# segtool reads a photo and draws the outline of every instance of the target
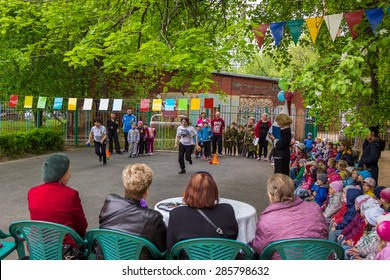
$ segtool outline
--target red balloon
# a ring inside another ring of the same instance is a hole
[[[294,97],[294,94],[290,91],[285,91],[284,96],[287,101],[291,101]]]

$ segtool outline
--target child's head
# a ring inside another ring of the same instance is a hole
[[[381,189],[380,195],[381,199],[380,200],[382,204],[386,207],[389,207],[390,205],[390,188],[388,187],[386,188],[382,190]]]
[[[328,182],[331,183],[335,181],[342,181],[342,178],[338,172],[335,172],[328,174]]]
[[[236,123],[234,121],[231,125],[231,128],[235,128],[236,127]]]
[[[155,123],[153,122],[151,122],[150,125],[150,127],[154,128],[155,127]]]
[[[335,158],[330,158],[329,160],[328,158],[328,163],[327,163],[329,168],[335,168],[336,164],[336,162]]]
[[[253,136],[255,133],[255,128],[251,128],[250,131],[250,132]]]
[[[390,213],[385,213],[377,218],[377,224],[376,231],[379,238],[384,241],[389,242],[390,242]]]
[[[137,127],[136,123],[132,123],[132,129],[138,128]]]
[[[199,131],[202,129],[202,124],[199,124],[196,126],[196,130]]]
[[[230,130],[230,126],[228,126],[230,125],[226,126],[226,131]]]
[[[138,127],[143,127],[143,122],[142,121],[138,121]]]
[[[203,127],[208,127],[209,125],[208,121],[203,121]]]
[[[112,112],[110,115],[110,116],[113,120],[115,117],[115,113]]]
[[[325,185],[327,182],[327,174],[322,171],[320,171],[320,168],[317,172],[317,182],[316,180],[317,185],[322,186],[320,185]]]
[[[337,164],[337,169],[341,171],[346,169],[347,165],[347,162],[344,160],[339,160]]]
[[[146,129],[148,126],[148,124],[146,123],[143,124],[144,129]]]
[[[314,141],[317,145],[318,144],[321,143],[322,139],[320,137],[316,137]]]
[[[367,208],[363,208],[365,207],[367,207],[370,205],[368,204],[363,207],[362,209],[362,205],[366,202],[371,198],[372,199],[369,195],[358,195],[360,196],[356,197],[355,202],[355,208],[357,211],[361,211],[361,213],[364,212],[360,210],[364,210]]]
[[[94,120],[94,124],[96,127],[100,127],[102,122],[100,118],[98,117],[97,116]]]
[[[336,193],[342,193],[343,191],[343,182],[339,180],[340,181],[335,181],[329,184],[330,188],[329,189],[330,194],[333,195]]]
[[[312,138],[312,133],[309,132],[307,135],[307,138],[310,139]]]
[[[374,227],[376,226],[378,217],[384,214],[386,212],[378,205],[376,206],[374,206],[367,209],[363,212],[361,210],[361,215],[365,218],[366,222],[366,224],[369,224],[373,226]]]
[[[359,175],[357,169],[354,169],[351,176],[354,181],[358,181],[358,179]]]
[[[358,179],[361,183],[362,181],[363,183],[364,179],[371,177],[371,173],[367,170],[361,170],[363,171],[358,171]]]
[[[370,177],[369,177],[365,179],[364,178],[363,185],[363,192],[365,193],[371,191],[372,193],[376,185],[376,183],[375,179],[374,179]]]
[[[345,173],[347,178],[350,178],[352,176],[353,172],[355,169],[354,167],[350,166],[349,166],[345,168],[346,173]]]
[[[306,160],[304,159],[300,159],[298,162],[299,167],[304,167],[306,162]]]
[[[333,149],[333,143],[331,142],[327,142],[327,144],[326,144],[328,148],[329,149]]]
[[[241,124],[239,127],[239,131],[243,131],[244,129],[244,128]]]

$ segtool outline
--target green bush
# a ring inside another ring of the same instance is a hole
[[[49,151],[56,151],[63,150],[64,144],[63,136],[62,131],[42,128],[35,128],[26,132],[8,133],[0,135],[0,156],[4,156],[16,158],[17,157],[22,157],[26,154],[41,154],[45,153]]]

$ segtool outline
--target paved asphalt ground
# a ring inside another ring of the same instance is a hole
[[[243,201],[255,207],[259,215],[269,203],[266,192],[266,184],[267,178],[274,173],[269,162],[259,161],[242,157],[219,156],[219,165],[212,165],[207,161],[193,158],[193,165],[186,164],[187,174],[178,175],[180,168],[177,160],[178,152],[156,152],[154,156],[143,156],[135,158],[129,158],[125,155],[114,154],[105,167],[99,161],[92,148],[80,148],[63,152],[68,155],[71,161],[72,177],[68,185],[79,191],[84,210],[89,224],[89,229],[98,227],[98,217],[106,196],[112,192],[123,196],[124,190],[121,178],[122,171],[127,164],[138,163],[148,164],[154,172],[153,181],[147,203],[149,207],[153,208],[155,204],[161,200],[181,195],[191,175],[197,171],[202,170],[207,171],[213,175],[219,188],[220,197]],[[29,215],[27,203],[27,192],[31,187],[42,184],[41,173],[41,167],[48,154],[24,159],[0,163],[0,191],[1,195],[0,212],[0,229],[8,232],[8,225],[16,220],[29,219]],[[10,255],[7,259],[16,259],[16,253]]]

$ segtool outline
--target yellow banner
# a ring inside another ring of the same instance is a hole
[[[153,111],[161,111],[162,109],[162,99],[153,99],[152,110]]]
[[[323,19],[323,17],[318,17],[314,18],[309,18],[305,19],[307,25],[311,36],[312,42],[315,43],[321,26]]]
[[[74,111],[76,110],[77,98],[69,98],[68,103],[68,110],[70,111]]]
[[[25,108],[32,108],[33,102],[33,96],[25,96],[24,107]]]
[[[190,110],[200,110],[200,98],[192,98],[191,101]]]

